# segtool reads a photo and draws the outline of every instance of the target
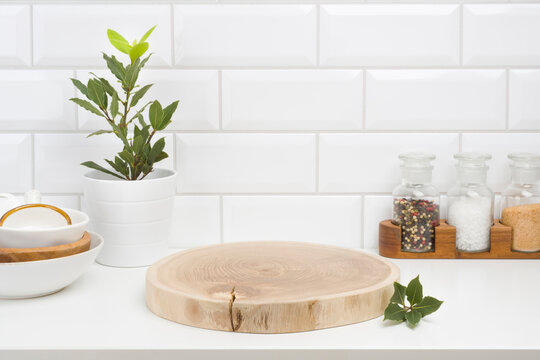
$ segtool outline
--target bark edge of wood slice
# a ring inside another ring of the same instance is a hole
[[[400,272],[397,266],[384,258],[358,250],[301,242],[259,241],[222,244],[186,250],[169,256],[152,265],[146,272],[146,302],[149,309],[160,317],[183,324],[208,329],[249,333],[288,333],[328,328],[362,322],[382,315],[393,293],[393,281],[399,281]]]

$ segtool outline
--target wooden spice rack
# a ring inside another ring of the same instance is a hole
[[[428,252],[407,252],[401,250],[401,227],[393,224],[390,219],[380,222],[379,229],[379,255],[392,258],[437,259],[540,259],[540,252],[534,252],[528,253],[515,251],[511,250],[512,231],[511,227],[502,224],[496,219],[490,233],[491,241],[491,247],[489,251],[472,253],[470,252],[461,252],[456,250],[456,227],[447,224],[445,220],[441,220],[439,226],[435,227],[435,241],[434,251]]]

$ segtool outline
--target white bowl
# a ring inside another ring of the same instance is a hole
[[[0,226],[0,248],[30,248],[56,246],[70,243],[81,239],[87,227],[89,220],[88,215],[80,211],[71,209],[63,209],[70,217],[72,221],[72,225],[67,225],[42,229],[24,228],[8,228]]]
[[[54,293],[64,288],[72,283],[83,274],[83,273],[95,260],[103,245],[103,239],[100,235],[90,232],[91,238],[90,249],[86,252],[64,257],[46,260],[0,264],[0,298],[7,299],[16,299],[36,297]]]

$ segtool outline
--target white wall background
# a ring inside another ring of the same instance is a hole
[[[105,35],[108,26],[134,40],[154,24],[159,26],[149,40],[154,56],[142,80],[156,83],[149,95],[165,102],[180,98],[181,104],[167,135],[170,158],[164,165],[179,170],[173,246],[185,247],[232,241],[272,239],[310,241],[357,247],[376,247],[378,221],[390,216],[389,195],[399,179],[397,153],[421,149],[437,154],[435,182],[444,193],[454,179],[452,154],[458,151],[486,151],[493,155],[488,183],[499,193],[509,179],[506,156],[511,150],[540,151],[540,2],[450,1],[370,1],[250,1],[123,1],[118,2],[44,1],[0,2],[0,192],[22,193],[34,186],[46,194],[46,201],[64,206],[81,207],[81,160],[100,160],[118,148],[118,140],[106,137],[84,138],[89,131],[105,125],[68,101],[76,93],[68,77],[87,78],[88,72],[107,73],[99,52],[114,52]]]

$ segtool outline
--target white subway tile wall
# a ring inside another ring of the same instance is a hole
[[[434,181],[444,194],[454,180],[453,154],[459,150],[491,152],[489,184],[498,193],[510,179],[506,154],[512,151],[540,151],[540,2],[521,0],[420,0],[325,0],[265,0],[263,5],[254,0],[172,0],[155,4],[149,0],[122,1],[111,4],[64,0],[20,1],[16,4],[0,4],[0,29],[4,42],[0,49],[0,166],[0,191],[21,194],[34,186],[44,193],[44,200],[67,208],[83,206],[81,176],[86,170],[78,164],[86,160],[100,161],[122,146],[110,135],[85,138],[90,131],[107,127],[103,121],[74,106],[68,99],[78,94],[68,79],[74,77],[86,82],[90,71],[110,78],[100,52],[112,53],[127,60],[107,43],[106,28],[117,30],[131,40],[138,38],[151,26],[158,25],[149,42],[153,56],[139,80],[155,84],[146,97],[167,103],[179,99],[179,108],[165,134],[169,156],[161,165],[178,171],[178,192],[175,204],[172,247],[189,247],[225,242],[256,240],[299,240],[355,247],[376,248],[379,221],[390,216],[390,194],[400,177],[398,153],[415,150],[436,153]]]

